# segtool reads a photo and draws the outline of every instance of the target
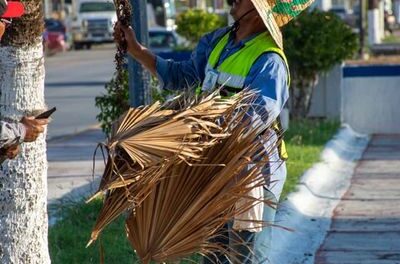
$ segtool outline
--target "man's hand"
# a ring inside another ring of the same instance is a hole
[[[20,152],[21,151],[20,146],[19,144],[16,144],[12,145],[5,149],[5,153],[8,159],[14,159]]]
[[[131,55],[136,56],[136,52],[138,52],[141,50],[141,46],[139,42],[137,40],[135,33],[132,28],[133,27],[128,27],[124,26],[119,22],[117,22],[115,26],[114,37],[115,40],[118,45],[124,41],[128,42],[127,43],[127,50]]]
[[[118,44],[125,40],[127,43],[127,52],[152,73],[153,76],[157,77],[156,68],[156,56],[149,50],[138,42],[136,38],[135,33],[132,28],[121,25],[118,21],[115,26],[114,36],[115,40]]]
[[[6,26],[5,23],[6,22],[2,22],[0,19],[0,42],[1,40],[1,39],[5,31]]]
[[[48,124],[50,120],[46,119],[36,119],[33,117],[23,117],[21,121],[21,123],[25,126],[26,132],[24,140],[24,142],[31,142],[35,141],[40,134],[44,132],[44,126]]]

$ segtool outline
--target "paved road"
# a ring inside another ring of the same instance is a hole
[[[87,129],[98,124],[96,116],[99,111],[94,104],[94,98],[105,92],[104,84],[110,80],[114,71],[114,52],[113,45],[98,46],[91,51],[73,51],[46,58],[46,75],[45,92],[46,102],[49,107],[56,106],[57,110],[53,116],[53,120],[48,129],[48,159],[49,163],[48,178],[48,199],[50,203],[56,203],[59,198],[78,200],[92,192],[97,188],[97,182],[92,179],[93,152],[98,142],[104,141],[104,136],[99,129]],[[96,165],[96,180],[101,175],[103,168],[102,160],[97,160]],[[101,159],[100,154],[96,158]]]
[[[97,189],[99,177],[101,176],[104,169],[104,164],[102,158],[101,151],[98,151],[95,164],[95,178],[92,177],[93,161],[93,156],[97,143],[104,140],[104,136],[100,129],[90,129],[83,132],[75,134],[71,136],[62,137],[47,141],[47,151],[49,164],[48,175],[48,199],[50,203],[55,203],[58,199],[63,198],[69,200],[79,200],[93,192]]]
[[[352,179],[352,184],[334,211],[331,228],[317,254],[315,264],[400,264],[400,258],[400,141],[400,135],[375,135],[372,139],[357,167]]]
[[[109,44],[96,47],[89,51],[85,50],[68,52],[51,57],[47,57],[45,61],[46,67],[45,96],[46,102],[49,107],[56,106],[58,111],[53,115],[53,122],[49,125],[48,136],[50,138],[72,134],[97,124],[96,116],[99,111],[94,104],[94,98],[98,95],[104,93],[104,84],[110,80],[114,72],[114,57],[115,51],[112,44]]]

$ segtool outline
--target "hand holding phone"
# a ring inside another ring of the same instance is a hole
[[[54,107],[36,116],[35,119],[46,119],[50,117],[56,110],[56,107]]]
[[[40,118],[38,119],[34,117],[24,117],[21,119],[21,123],[25,126],[25,131],[24,142],[32,142],[36,140],[39,135],[45,131],[45,126],[49,123],[49,119],[45,118]]]

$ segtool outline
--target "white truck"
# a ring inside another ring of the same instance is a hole
[[[109,42],[113,42],[113,24],[117,21],[117,17],[114,4],[112,0],[79,0],[73,3],[74,14],[72,23],[71,32],[73,45],[75,49],[85,48],[90,49],[93,44]]]

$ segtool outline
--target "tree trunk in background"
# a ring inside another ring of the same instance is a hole
[[[379,18],[380,20],[379,9],[379,0],[369,0],[368,3],[368,40],[370,45],[382,43],[381,42],[380,23]]]
[[[304,118],[308,115],[311,105],[313,91],[316,86],[318,82],[318,76],[314,76],[313,78],[309,78],[301,77],[297,78],[293,72],[292,75],[292,84],[290,88],[290,112],[291,116],[299,118]]]
[[[400,25],[400,0],[394,0],[394,14],[396,19],[396,23],[399,23]]]
[[[22,152],[15,160],[4,162],[1,167],[0,178],[0,263],[43,264],[50,263],[48,250],[47,229],[47,168],[45,135],[41,135],[34,143],[22,143]],[[29,1],[23,1],[27,13],[20,19],[15,19],[11,28],[7,29],[0,50],[0,114],[2,119],[8,119],[17,122],[22,116],[34,114],[45,109],[44,96],[44,62],[42,42],[43,17],[41,0]]]
[[[379,33],[380,43],[385,37],[385,5],[384,0],[380,0],[382,1],[379,1],[378,9],[379,17]]]

